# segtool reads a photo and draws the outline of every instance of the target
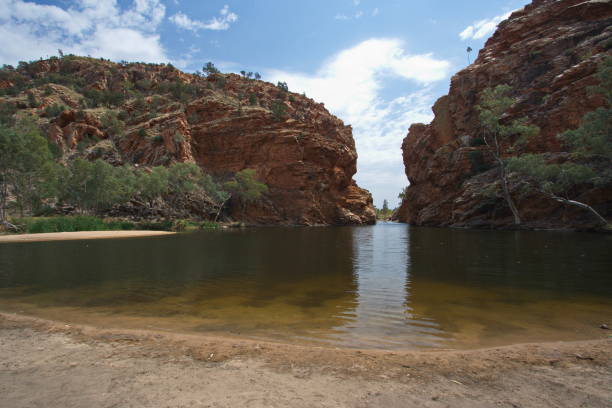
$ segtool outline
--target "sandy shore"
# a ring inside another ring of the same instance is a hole
[[[139,231],[91,231],[69,232],[50,233],[28,234],[0,235],[0,243],[23,242],[59,241],[68,240],[110,239],[117,238],[130,238],[137,237],[156,236],[174,234],[174,232],[158,231],[149,231],[145,230]]]
[[[83,326],[76,327],[55,322],[9,314],[0,314],[0,391],[3,406],[12,407],[107,407],[120,406],[145,407],[507,407],[609,407],[612,395],[612,340],[531,344],[469,351],[391,352],[301,346],[278,343],[143,331],[107,330]]]

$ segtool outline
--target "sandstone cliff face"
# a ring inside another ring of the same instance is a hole
[[[589,86],[599,84],[595,74],[598,64],[610,51],[612,44],[612,0],[536,0],[500,24],[497,31],[488,41],[475,62],[452,78],[449,94],[439,99],[433,108],[435,118],[430,125],[416,124],[411,127],[402,145],[406,174],[411,184],[398,214],[399,220],[419,225],[485,227],[504,227],[512,224],[511,214],[500,195],[493,192],[499,189],[496,169],[482,171],[491,160],[486,153],[480,155],[484,163],[474,163],[483,147],[470,147],[481,131],[476,107],[483,89],[501,84],[510,84],[518,101],[508,113],[508,120],[524,117],[541,129],[539,136],[529,143],[527,150],[534,153],[545,152],[563,154],[557,135],[565,130],[577,128],[584,114],[604,104],[603,98],[586,92]],[[526,194],[514,185],[512,193],[527,226],[547,228],[589,226],[594,221],[588,214],[566,208],[538,194]],[[604,215],[612,213],[612,188],[585,188],[579,192],[581,199],[597,207]]]
[[[232,74],[213,74],[206,77],[182,73],[169,65],[135,64],[116,64],[108,61],[70,56],[39,61],[17,69],[1,84],[7,89],[19,81],[34,82],[33,86],[13,96],[0,97],[0,102],[12,104],[19,109],[17,115],[32,113],[39,117],[39,123],[68,159],[73,155],[84,154],[90,158],[102,158],[115,165],[127,164],[143,166],[166,165],[176,162],[195,162],[208,173],[221,179],[246,168],[255,169],[259,179],[268,185],[269,191],[263,200],[231,214],[234,218],[257,224],[359,224],[376,222],[370,193],[356,185],[352,178],[356,171],[357,156],[351,128],[332,115],[320,104],[304,96],[284,91],[269,83]],[[45,118],[45,108],[54,104],[62,105],[68,108],[57,117]],[[91,100],[101,96],[118,97],[118,102],[105,103],[93,107]],[[34,107],[28,101],[28,92],[36,102]]]

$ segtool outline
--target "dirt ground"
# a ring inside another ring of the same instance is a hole
[[[259,342],[249,340],[126,330],[102,330],[84,326],[76,327],[54,322],[11,314],[0,314],[0,407],[351,407],[515,407],[612,407],[612,339],[577,342],[528,344],[470,351],[392,352],[328,348]]]
[[[71,240],[100,239],[132,238],[137,237],[153,236],[173,234],[175,232],[139,230],[139,231],[130,230],[124,231],[90,231],[68,232],[48,233],[26,234],[0,235],[0,243],[7,242],[7,243],[22,242],[60,241]]]

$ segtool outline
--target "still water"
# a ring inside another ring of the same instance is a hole
[[[64,321],[105,327],[155,329],[351,347],[395,349],[434,348],[469,348],[525,342],[602,338],[610,333],[598,328],[601,323],[612,323],[612,236],[584,233],[481,231],[417,228],[401,224],[383,223],[375,226],[326,228],[269,228],[215,231],[171,236],[130,239],[0,244],[0,310],[20,312]]]

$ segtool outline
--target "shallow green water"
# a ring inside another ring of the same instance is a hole
[[[535,232],[500,232],[415,228],[400,224],[381,224],[371,227],[313,228],[269,228],[206,232],[163,237],[113,240],[0,244],[0,310],[17,311],[60,320],[112,327],[150,328],[186,332],[201,332],[298,342],[312,342],[341,346],[398,349],[421,347],[477,347],[520,342],[598,338],[609,334],[597,327],[612,320],[612,238],[608,235]]]

